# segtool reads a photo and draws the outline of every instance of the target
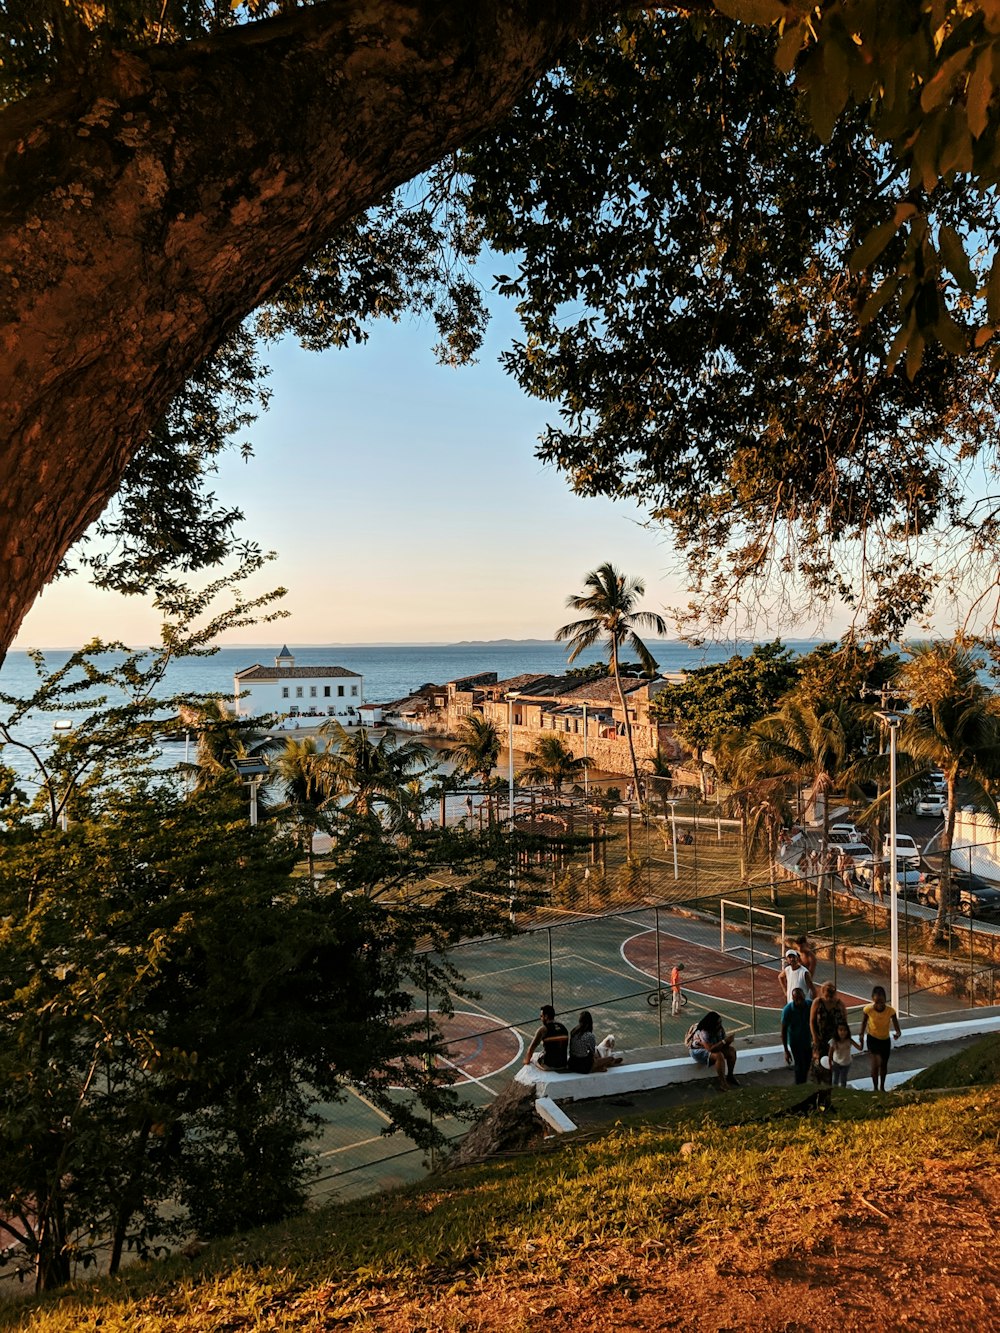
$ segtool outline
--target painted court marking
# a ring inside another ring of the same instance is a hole
[[[443,1063],[457,1073],[456,1087],[470,1082],[483,1087],[483,1080],[510,1067],[521,1058],[524,1048],[523,1040],[517,1031],[503,1024],[493,1015],[462,1010],[456,1010],[451,1016],[431,1009],[431,1017],[440,1030],[446,1044],[447,1054],[441,1058]],[[423,1018],[424,1011],[406,1016],[406,1021]],[[484,1027],[494,1029],[485,1032]]]
[[[779,976],[775,967],[759,963],[753,965],[753,991],[751,987],[751,967],[737,958],[660,931],[661,986],[669,984],[669,974],[674,963],[684,963],[682,986],[685,991],[714,1000],[780,1011],[784,1004]],[[655,983],[656,979],[656,931],[649,930],[626,939],[621,947],[622,956],[631,967]],[[855,1006],[869,1001],[839,989],[838,994],[846,1006]]]

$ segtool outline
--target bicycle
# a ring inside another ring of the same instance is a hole
[[[672,1003],[672,989],[668,988],[655,990],[647,994],[647,1003],[652,1009],[667,1003]],[[688,1005],[688,996],[682,989],[680,992],[680,1008],[682,1009]]]

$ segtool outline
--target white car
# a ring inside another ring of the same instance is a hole
[[[911,835],[897,833],[895,842],[896,846],[896,856],[897,862],[906,861],[915,861],[919,862],[921,854],[920,849]],[[892,841],[890,837],[886,836],[883,843],[882,854],[884,859],[890,859],[892,852]]]
[[[863,841],[865,836],[864,832],[856,823],[850,822],[832,822],[829,827],[829,833],[849,833],[854,841]]]
[[[934,817],[939,818],[944,816],[947,809],[947,798],[944,792],[931,792],[918,799],[914,807],[915,815],[922,817]]]

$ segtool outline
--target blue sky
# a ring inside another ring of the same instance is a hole
[[[246,512],[245,534],[279,554],[260,586],[285,585],[289,617],[272,635],[290,642],[428,642],[480,638],[548,637],[566,619],[565,596],[582,588],[583,574],[606,559],[646,581],[646,607],[662,612],[686,599],[670,573],[675,560],[662,535],[644,528],[637,508],[573,496],[563,478],[534,458],[534,446],[551,410],[526,398],[496,363],[515,328],[512,316],[500,311],[477,366],[456,370],[437,366],[430,349],[437,336],[431,324],[378,325],[366,346],[326,354],[304,353],[292,342],[268,350],[264,359],[273,369],[271,407],[250,433],[257,456],[246,465],[234,453],[222,466],[215,490],[225,502],[239,504]],[[140,644],[156,638],[158,617],[139,600],[99,594],[78,577],[47,588],[23,624],[15,647],[75,646],[94,634]],[[262,631],[246,630],[228,641],[258,642]]]

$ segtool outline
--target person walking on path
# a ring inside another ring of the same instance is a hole
[[[582,1074],[603,1072],[611,1067],[622,1063],[622,1059],[612,1054],[614,1047],[614,1036],[608,1036],[598,1045],[594,1036],[592,1014],[588,1011],[582,1011],[579,1015],[578,1022],[569,1035],[569,1047],[568,1068],[569,1072]]]
[[[721,1016],[716,1011],[709,1011],[698,1023],[689,1036],[689,1047],[692,1058],[697,1062],[715,1070],[719,1089],[724,1092],[729,1087],[739,1086],[734,1074],[737,1052],[730,1038],[724,1029]]]
[[[835,1038],[839,1024],[848,1022],[846,1010],[837,993],[835,984],[831,981],[822,984],[818,995],[813,1001],[810,1012],[810,1027],[812,1038],[813,1073],[820,1084],[830,1084],[832,1080],[828,1054],[831,1041]]]
[[[791,1003],[794,989],[801,988],[807,1001],[811,1001],[813,996],[812,977],[808,970],[803,964],[797,950],[789,948],[786,952],[784,965],[779,973],[779,977],[785,991],[785,997],[786,1003]]]
[[[846,1087],[853,1057],[853,1050],[863,1051],[862,1041],[853,1039],[847,1022],[838,1022],[836,1036],[831,1040],[828,1055],[832,1076],[833,1086]]]
[[[541,1046],[541,1053],[538,1063],[541,1068],[552,1070],[566,1070],[568,1061],[569,1032],[566,1027],[556,1019],[554,1007],[550,1005],[543,1005],[540,1009],[541,1024],[528,1048],[524,1060],[524,1065],[530,1065],[535,1052]]]
[[[872,992],[872,1003],[864,1009],[860,1035],[863,1042],[867,1035],[867,1046],[871,1059],[871,1075],[875,1092],[884,1092],[886,1076],[891,1049],[890,1028],[894,1031],[897,1041],[901,1038],[901,1031],[896,1012],[886,1001],[886,992],[882,986],[875,986]]]
[[[682,998],[681,981],[681,974],[684,969],[684,963],[676,963],[672,969],[670,978],[671,996],[671,1015],[676,1016],[680,1015]]]
[[[794,1084],[803,1084],[807,1082],[812,1053],[812,1045],[810,1027],[810,1008],[802,988],[796,986],[792,992],[792,998],[782,1011],[781,1022],[781,1036],[787,1064],[794,1065]]]

